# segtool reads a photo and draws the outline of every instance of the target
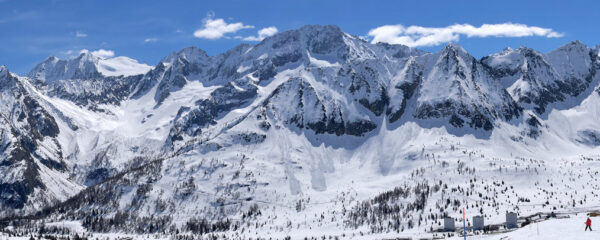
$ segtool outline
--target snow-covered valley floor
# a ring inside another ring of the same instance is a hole
[[[522,228],[509,232],[500,234],[484,235],[468,236],[467,239],[488,240],[519,240],[521,239],[536,240],[565,239],[576,240],[600,239],[600,218],[596,217],[591,218],[593,222],[596,222],[596,227],[599,230],[591,231],[584,231],[585,227],[586,215],[584,214],[570,215],[569,218],[556,219],[552,219],[528,225]],[[463,237],[454,237],[455,240],[464,239]],[[594,229],[594,225],[592,225],[592,229]]]
[[[535,240],[567,239],[574,240],[579,240],[600,239],[600,223],[600,218],[596,217],[591,218],[597,225],[592,225],[592,229],[596,228],[596,231],[584,231],[584,223],[587,217],[586,214],[581,213],[565,216],[567,217],[539,221],[526,226],[501,233],[494,233],[488,234],[468,232],[467,239],[480,240],[518,240],[522,239]],[[71,235],[51,235],[57,237],[72,237],[76,234],[81,237],[86,237],[90,239],[132,239],[136,240],[147,239],[172,239],[176,236],[159,234],[146,234],[142,235],[118,233],[91,233],[81,226],[81,223],[74,221],[58,222],[46,223],[47,226],[63,226],[73,231]],[[459,240],[464,239],[462,235],[457,232],[451,237],[441,233],[386,233],[371,235],[362,235],[358,232],[349,231],[343,235],[328,235],[338,239],[438,239]],[[265,235],[259,238],[253,239],[268,239],[272,237],[275,239],[284,239],[289,236],[292,239],[304,239],[307,235],[296,233],[292,233],[282,237]],[[0,239],[13,240],[28,240],[29,236],[14,237],[2,232]],[[238,238],[234,232],[215,234],[226,238]],[[215,235],[204,235],[206,236],[195,235],[194,239],[208,239]],[[313,237],[322,238],[322,236],[328,236],[326,232],[319,233],[313,232]]]

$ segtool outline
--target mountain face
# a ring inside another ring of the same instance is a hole
[[[2,101],[1,109],[2,115],[0,119],[0,136],[2,161],[0,163],[3,178],[0,183],[0,204],[7,215],[15,210],[33,210],[37,204],[55,204],[65,199],[69,195],[79,190],[76,184],[71,183],[67,180],[68,174],[68,167],[64,160],[62,148],[58,141],[58,136],[60,132],[60,128],[55,119],[26,88],[26,83],[20,81],[18,77],[8,72],[3,65],[0,69],[0,93]],[[53,178],[52,182],[46,181]]]
[[[590,48],[577,40],[549,53],[541,53],[529,48],[509,49],[477,60],[457,44],[450,44],[437,53],[430,53],[400,45],[371,44],[334,26],[306,26],[267,38],[256,45],[241,45],[219,55],[210,56],[198,48],[190,47],[170,54],[152,68],[125,57],[102,59],[88,52],[66,61],[51,56],[22,78],[9,72],[5,67],[0,68],[1,117],[0,122],[0,203],[2,216],[22,215],[49,207],[45,214],[61,209],[90,229],[112,232],[102,221],[116,221],[115,213],[130,223],[141,217],[155,216],[156,229],[169,228],[173,217],[188,220],[193,216],[218,221],[237,216],[257,218],[258,205],[295,204],[299,213],[310,200],[341,201],[349,195],[333,200],[323,196],[341,196],[335,190],[354,191],[352,199],[366,199],[376,196],[371,190],[349,190],[356,181],[390,183],[410,174],[405,169],[416,169],[427,162],[439,163],[439,155],[466,146],[458,161],[484,155],[485,149],[504,149],[485,153],[498,157],[533,156],[535,152],[582,152],[597,150],[600,128],[597,123],[600,89],[598,85],[600,65],[599,47]],[[420,192],[409,211],[435,205],[427,201],[435,192],[421,182],[401,191]],[[457,163],[461,172],[476,173]],[[555,142],[562,146],[547,150]],[[363,216],[355,207],[352,214]]]
[[[515,100],[528,109],[532,109],[540,115],[546,112],[548,105],[561,102],[566,102],[575,98],[590,88],[595,80],[598,63],[598,57],[597,50],[593,50],[579,41],[574,41],[547,54],[540,53],[528,48],[523,47],[516,50],[508,49],[500,53],[485,57],[482,61],[491,71],[495,78],[499,79]]]
[[[124,57],[120,57],[109,59],[103,59],[88,52],[84,52],[74,59],[65,60],[61,60],[55,57],[49,57],[30,71],[27,75],[38,88],[43,90],[48,96],[54,96],[75,102],[80,105],[87,105],[94,108],[96,104],[117,104],[128,97],[131,93],[132,89],[139,81],[143,73],[147,72],[151,68],[146,65],[137,63],[137,61]]]
[[[522,109],[515,102],[497,80],[493,78],[484,66],[471,56],[467,54],[465,50],[458,46],[450,44],[439,53],[433,55],[424,61],[424,65],[414,67],[423,69],[424,75],[418,93],[415,117],[422,119],[441,118],[449,118],[449,123],[453,126],[459,128],[467,125],[471,128],[489,131],[493,129],[496,121],[508,121],[520,117]]]

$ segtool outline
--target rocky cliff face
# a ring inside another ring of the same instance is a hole
[[[3,176],[0,180],[0,205],[8,213],[19,209],[31,210],[36,206],[54,204],[68,197],[65,193],[79,190],[77,189],[67,189],[71,186],[65,178],[68,173],[69,169],[64,160],[62,148],[57,139],[60,129],[55,119],[26,88],[27,83],[23,81],[2,66],[0,70],[0,94],[2,102],[1,106],[0,127],[1,156],[0,167]],[[57,178],[52,182],[47,182],[48,178]]]

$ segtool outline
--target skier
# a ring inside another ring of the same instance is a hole
[[[585,231],[589,230],[588,229],[588,227],[590,231],[592,231],[591,224],[592,222],[590,218],[588,217],[585,223],[586,225]]]

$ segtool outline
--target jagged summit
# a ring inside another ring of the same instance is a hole
[[[344,34],[344,31],[343,33],[342,29],[335,25],[327,25],[313,24],[311,25],[306,25],[300,28],[299,30],[303,32],[335,32],[340,34]]]
[[[0,78],[5,78],[11,74],[8,68],[4,65],[0,65]]]
[[[53,55],[51,56],[50,56],[43,61],[44,62],[55,62],[60,60],[59,58]]]
[[[101,58],[102,57],[98,56],[87,50],[83,50],[85,51],[81,51],[80,54],[74,59],[80,59],[80,61],[94,61]]]
[[[55,57],[50,57],[38,65],[27,74],[28,77],[38,82],[49,84],[59,80],[76,79],[91,79],[100,77],[101,75],[96,66],[96,65],[100,59],[92,54],[85,52],[75,58],[67,60],[61,60]]]
[[[586,44],[579,40],[574,40],[559,47],[558,49],[569,48],[590,48]]]
[[[448,51],[453,51],[457,52],[466,53],[467,52],[463,47],[458,44],[453,42],[450,42],[446,44],[442,50],[443,52]]]
[[[165,63],[169,63],[169,64],[176,60],[178,58],[184,59],[188,61],[197,61],[200,59],[205,59],[209,57],[207,53],[203,50],[199,48],[194,46],[190,46],[182,49],[176,52],[171,53],[170,55],[166,57],[162,60],[159,62]]]

